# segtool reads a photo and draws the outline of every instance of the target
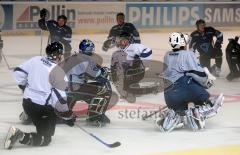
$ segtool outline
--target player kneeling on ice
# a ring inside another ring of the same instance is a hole
[[[150,59],[151,53],[152,55],[152,50],[144,45],[139,43],[131,43],[131,35],[128,33],[121,33],[116,39],[116,45],[119,49],[119,50],[112,54],[111,68],[112,80],[117,88],[118,92],[120,93],[121,97],[126,99],[129,102],[135,102],[136,99],[134,95],[134,92],[131,91],[131,86],[136,85],[134,86],[139,85],[139,81],[142,80],[145,74],[145,68],[142,61],[144,59]]]
[[[192,51],[186,50],[186,47],[189,41],[189,38],[187,34],[177,33],[172,33],[169,40],[170,44],[173,49],[165,54],[164,61],[167,67],[163,74],[165,78],[171,81],[173,84],[164,90],[164,95],[165,99],[168,109],[163,115],[163,116],[157,119],[156,122],[157,127],[162,131],[169,132],[180,125],[186,124],[194,131],[195,131],[205,128],[205,119],[212,117],[218,112],[223,103],[224,98],[222,94],[210,101],[210,95],[206,89],[210,88],[213,84],[215,77],[209,73],[207,69],[200,66],[198,61],[196,57]],[[186,118],[186,122],[183,121],[185,117]]]
[[[88,39],[85,39],[80,42],[79,47],[79,53],[72,56],[67,60],[66,59],[65,65],[73,66],[67,73],[69,84],[68,96],[71,100],[72,107],[78,101],[82,100],[89,104],[88,109],[88,116],[87,121],[88,125],[96,126],[98,127],[103,126],[111,122],[105,114],[109,104],[112,93],[111,85],[108,79],[108,75],[109,69],[105,67],[101,67],[96,60],[92,57],[95,47],[92,41]],[[72,64],[76,60],[77,60],[77,64]]]
[[[65,116],[72,117],[72,112],[68,109],[68,105],[66,99],[66,93],[53,87],[50,83],[50,73],[57,64],[59,62],[60,62],[63,55],[63,46],[58,42],[53,42],[47,46],[46,51],[47,56],[38,56],[34,57],[15,68],[14,73],[14,77],[16,81],[20,88],[24,89],[23,104],[22,102],[23,108],[27,115],[31,117],[33,123],[36,128],[36,132],[32,132],[30,133],[24,132],[17,128],[11,127],[8,132],[4,145],[4,149],[11,149],[16,142],[27,145],[32,146],[47,146],[51,141],[51,137],[54,135],[56,123],[56,104],[60,103],[62,106],[62,110],[66,111]]]

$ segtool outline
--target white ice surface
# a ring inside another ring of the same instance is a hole
[[[106,113],[111,118],[111,124],[103,128],[92,128],[85,126],[84,121],[76,122],[91,132],[103,139],[109,143],[119,141],[123,144],[119,147],[114,149],[109,149],[104,146],[83,132],[77,127],[69,127],[65,125],[57,125],[55,135],[51,144],[47,147],[30,147],[18,145],[10,151],[8,150],[3,150],[3,142],[9,127],[13,125],[25,131],[35,131],[34,127],[30,125],[26,126],[20,124],[18,117],[22,109],[21,104],[22,96],[20,91],[17,87],[4,61],[0,62],[0,151],[0,155],[8,155],[12,154],[17,155],[72,155],[94,155],[98,154],[117,155],[133,155],[141,155],[158,152],[162,152],[185,149],[230,144],[240,144],[240,79],[230,83],[223,79],[217,79],[214,87],[210,89],[210,92],[215,95],[221,92],[225,93],[225,102],[219,114],[214,118],[207,120],[206,129],[200,132],[192,132],[187,129],[178,130],[170,133],[160,133],[155,129],[153,120],[143,122],[136,114],[134,119],[130,118],[121,118],[128,106],[139,107],[139,104],[129,104],[124,101],[120,100],[119,105],[120,110],[111,110]],[[40,36],[16,36],[14,37],[3,37],[4,43],[4,53],[11,68],[26,60],[35,55],[39,55],[40,51]],[[142,42],[153,49],[154,55],[154,59],[162,61],[164,53],[169,49],[168,38],[169,33],[146,33],[141,34]],[[101,44],[108,34],[101,34],[97,35],[74,35],[72,46],[77,50],[79,41],[84,38],[88,38],[94,41],[96,46],[96,53],[100,54],[104,59],[104,64],[109,65],[112,52],[105,52],[101,51]],[[143,103],[164,105],[163,93],[156,95],[149,95],[138,98],[137,101]],[[224,32],[224,42],[223,49],[224,51],[228,42],[228,39],[240,33],[238,32]],[[224,56],[223,69],[221,76],[224,77],[228,74],[228,68]],[[43,42],[44,47],[47,40],[45,36]]]

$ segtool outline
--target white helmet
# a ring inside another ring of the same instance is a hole
[[[184,34],[179,32],[173,32],[170,36],[169,41],[170,45],[174,48],[172,49],[180,49],[178,48],[183,47],[187,46],[188,42],[189,44],[190,38],[188,34]]]

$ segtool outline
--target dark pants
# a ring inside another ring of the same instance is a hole
[[[222,64],[222,56],[223,54],[221,49],[215,49],[215,48],[208,54],[201,54],[200,52],[200,57],[199,59],[200,63],[203,67],[207,67],[209,70],[210,72],[211,70],[211,59],[215,59],[215,61],[216,67],[221,68]]]
[[[106,92],[102,94],[99,94],[99,90],[103,88],[104,86],[105,85],[98,82],[88,82],[90,83],[81,84],[77,84],[77,83],[73,85],[70,84],[70,91],[68,94],[68,99],[71,103],[71,107],[73,107],[76,102],[82,100],[89,104],[88,113],[89,118],[92,118],[91,121],[98,120],[100,120],[103,116],[107,110],[110,100],[112,94],[112,90],[106,90]],[[100,100],[93,100],[97,98],[97,97],[106,99],[106,102],[97,102]]]
[[[23,108],[27,115],[31,118],[33,123],[36,128],[37,133],[25,133],[25,136],[22,142],[20,143],[27,144],[28,144],[36,146],[44,146],[48,145],[51,141],[51,137],[53,136],[55,132],[56,120],[56,115],[54,111],[54,108],[49,105],[41,105],[34,103],[29,99],[23,99]]]
[[[176,111],[178,111],[187,110],[188,104],[189,102],[193,102],[196,105],[202,105],[209,99],[210,95],[205,89],[190,77],[188,76],[184,76],[179,79],[171,86],[167,88],[164,92],[164,95],[167,106],[172,109]]]

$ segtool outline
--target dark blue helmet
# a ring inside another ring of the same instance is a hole
[[[90,55],[92,55],[95,48],[95,46],[93,42],[91,40],[87,39],[84,39],[80,42],[79,47],[79,52],[83,54]]]

